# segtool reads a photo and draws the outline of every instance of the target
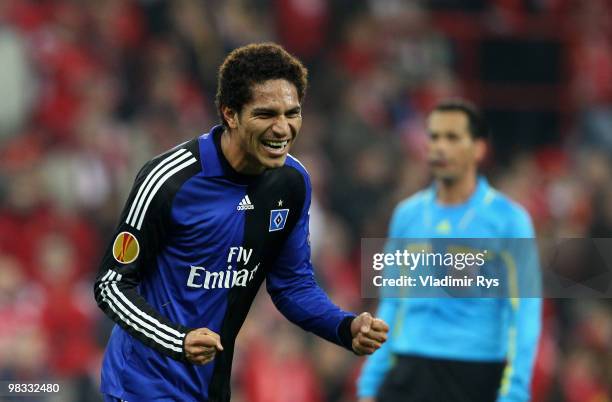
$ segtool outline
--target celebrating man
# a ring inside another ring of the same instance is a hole
[[[310,257],[308,218],[312,188],[307,171],[288,151],[298,135],[302,121],[301,106],[307,86],[307,73],[302,64],[279,46],[272,44],[255,44],[237,49],[230,53],[219,70],[217,104],[222,125],[214,127],[210,132],[180,145],[148,162],[138,174],[112,241],[103,258],[95,285],[95,296],[98,304],[117,324],[112,333],[103,362],[101,390],[107,401],[126,400],[130,402],[161,400],[225,402],[230,400],[230,377],[235,339],[263,280],[277,308],[289,319],[301,327],[358,354],[371,354],[386,340],[387,324],[364,313],[356,317],[335,306],[315,282]]]

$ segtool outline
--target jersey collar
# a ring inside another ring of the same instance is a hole
[[[476,205],[483,201],[490,189],[490,186],[487,179],[483,176],[479,175],[477,178],[476,187],[474,191],[468,199],[463,203],[459,204],[445,205],[438,203],[437,198],[437,187],[435,183],[432,184],[430,188],[430,193],[433,201],[437,207],[441,208],[445,208],[456,209],[468,207]]]
[[[217,125],[212,128],[209,133],[205,133],[199,137],[200,150],[202,162],[203,175],[206,177],[225,177],[237,183],[248,184],[258,177],[255,175],[248,175],[242,174],[233,169],[223,154],[220,143],[222,134],[224,130],[223,126]]]

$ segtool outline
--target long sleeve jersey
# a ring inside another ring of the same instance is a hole
[[[516,276],[517,289],[511,290],[507,297],[489,298],[429,298],[409,297],[381,298],[378,315],[390,324],[389,339],[380,350],[368,358],[358,381],[358,393],[360,397],[374,396],[393,363],[393,355],[411,355],[464,361],[507,362],[498,398],[499,402],[526,402],[529,398],[529,386],[540,329],[541,313],[541,299],[537,297],[540,284],[538,256],[533,242],[534,232],[530,217],[524,209],[494,189],[481,177],[473,194],[465,204],[446,206],[436,202],[436,187],[432,186],[399,204],[392,217],[389,233],[391,239],[414,240],[417,249],[425,248],[424,241],[452,245],[453,239],[491,246],[498,240],[510,246],[495,257],[500,272]]]
[[[265,278],[267,290],[276,306],[287,318],[301,327],[343,347],[351,348],[350,322],[354,316],[338,308],[316,284],[311,263],[308,227],[311,187],[308,174],[298,160],[288,155],[284,166],[251,176],[234,172],[220,150],[222,127],[216,126],[208,133],[180,145],[148,162],[138,174],[121,216],[121,220],[103,257],[95,284],[95,298],[100,308],[117,324],[113,329],[103,361],[101,385],[102,392],[130,402],[149,401],[198,401],[225,402],[230,400],[230,378],[235,340],[259,288]],[[224,348],[210,364],[194,365],[186,361],[184,350],[185,336],[191,329],[206,327],[219,334]]]

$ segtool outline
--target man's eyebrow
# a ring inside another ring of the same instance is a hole
[[[437,131],[427,130],[427,133],[430,135],[435,135],[433,134],[440,135],[459,135],[459,132],[452,130],[441,131]]]
[[[275,114],[279,112],[276,108],[266,107],[258,107],[251,110],[251,114]],[[288,110],[286,113],[297,113],[301,112],[301,106],[297,106]]]
[[[273,108],[261,107],[256,108],[252,109],[251,113],[253,114],[268,113],[277,113],[277,110]]]

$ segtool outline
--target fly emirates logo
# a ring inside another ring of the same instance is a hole
[[[227,260],[228,265],[225,271],[221,270],[217,271],[211,271],[199,266],[190,266],[190,271],[187,283],[187,287],[210,289],[223,288],[228,289],[237,286],[246,287],[249,282],[252,281],[261,263],[257,263],[252,270],[246,269],[252,255],[253,249],[240,247],[230,247]],[[238,269],[241,266],[245,268]]]

